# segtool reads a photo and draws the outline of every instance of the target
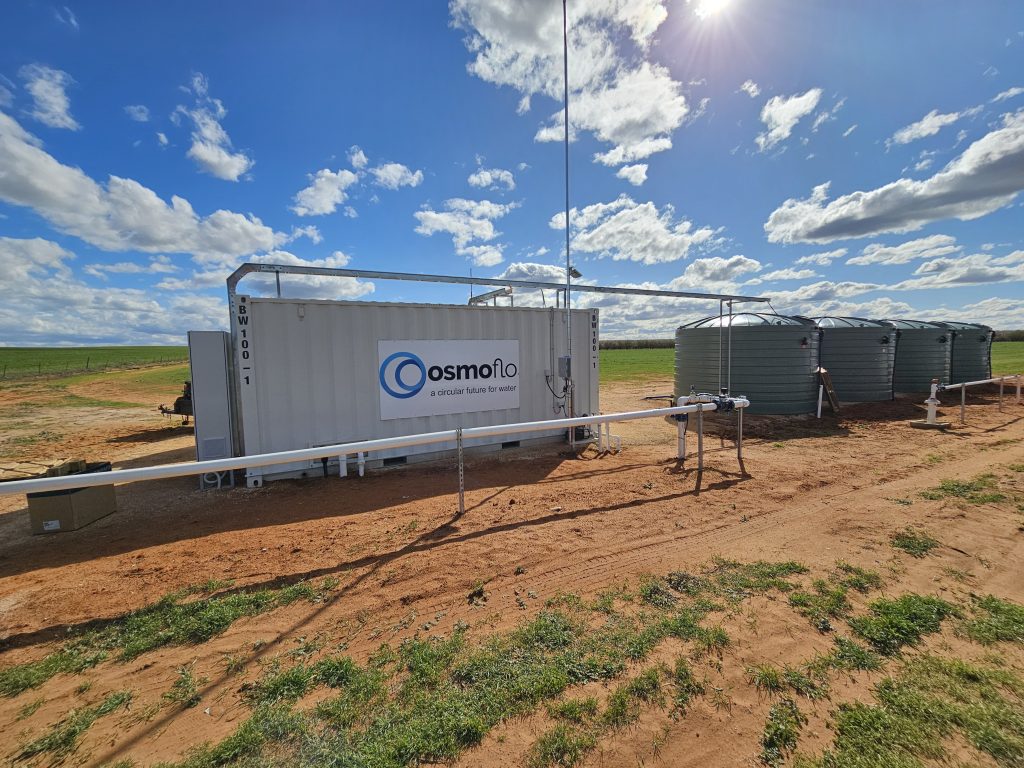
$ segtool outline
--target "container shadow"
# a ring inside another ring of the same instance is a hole
[[[390,551],[357,557],[328,566],[293,573],[216,592],[220,596],[265,589],[277,589],[301,582],[334,576],[339,577],[348,572],[362,571],[332,593],[331,602],[339,600],[372,578],[383,568],[404,557],[516,531],[581,519],[595,515],[627,509],[642,509],[645,505],[671,502],[712,490],[726,490],[744,481],[746,477],[716,469],[715,473],[725,476],[721,481],[703,484],[703,474],[694,468],[668,472],[693,479],[692,487],[669,493],[632,499],[611,504],[547,513],[536,517],[504,522],[465,532],[459,525],[461,519],[456,511],[448,519],[409,542]],[[12,634],[0,642],[0,652],[66,638],[68,634],[107,626],[123,617],[115,617],[110,619],[49,626],[28,632]]]
[[[185,425],[173,423],[164,426],[141,430],[137,432],[110,438],[106,442],[117,444],[134,443],[156,443],[175,438],[195,435],[193,424]]]
[[[300,480],[280,480],[258,489],[244,489],[199,491],[196,478],[185,477],[119,486],[116,490],[119,511],[80,530],[48,535],[30,535],[27,506],[0,516],[0,578],[92,560],[225,533],[290,525],[313,520],[342,519],[446,496],[452,498],[454,511],[458,482],[454,462],[444,461],[370,473],[364,478],[312,477]],[[476,458],[466,464],[465,490],[474,497],[466,512],[479,508],[501,494],[518,486],[592,479],[651,465],[646,462],[600,466],[599,460],[588,463],[582,472],[576,471],[565,477],[551,477],[566,459],[561,456],[525,454],[518,458]],[[189,447],[118,463],[125,468],[188,458]],[[482,500],[476,494],[490,491]]]

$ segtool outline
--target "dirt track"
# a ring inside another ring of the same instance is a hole
[[[709,435],[704,476],[674,461],[674,428],[658,420],[620,425],[624,452],[600,457],[592,448],[578,458],[514,452],[468,464],[466,516],[456,516],[455,480],[450,465],[398,469],[358,478],[279,482],[257,490],[199,492],[190,478],[118,488],[119,513],[78,532],[48,537],[30,537],[23,498],[0,497],[0,666],[40,657],[42,644],[60,638],[69,626],[129,611],[178,588],[210,579],[231,579],[240,587],[335,576],[342,581],[332,600],[320,605],[298,604],[238,623],[203,646],[165,648],[127,664],[106,663],[84,674],[100,693],[129,685],[136,693],[136,708],[159,701],[181,663],[210,679],[197,709],[96,723],[79,751],[91,765],[130,755],[144,764],[179,757],[187,746],[228,735],[247,713],[238,693],[242,680],[224,673],[225,653],[263,662],[294,647],[297,638],[321,636],[361,661],[380,644],[413,635],[429,619],[439,634],[466,620],[478,635],[515,624],[560,590],[588,595],[643,574],[695,568],[715,554],[740,561],[796,559],[814,569],[828,569],[839,559],[883,572],[891,592],[990,594],[1024,600],[1024,521],[1011,503],[966,507],[921,499],[918,492],[950,477],[967,478],[993,471],[1024,495],[1024,482],[1005,467],[1024,460],[1024,406],[1008,404],[1001,414],[989,394],[968,407],[968,426],[940,433],[908,428],[921,407],[908,401],[849,409],[820,421],[748,418],[744,472],[738,467],[732,441]],[[603,743],[586,764],[750,765],[768,704],[739,684],[743,667],[753,660],[796,661],[829,643],[765,597],[749,608],[756,621],[732,617],[733,661],[721,678],[735,702],[728,712],[700,702],[679,726],[665,730],[665,713],[646,712],[636,726]],[[84,444],[119,467],[190,459],[190,438],[147,415],[133,414]],[[466,765],[518,764],[547,721],[538,715],[503,725],[460,761]],[[47,700],[33,716],[15,724],[16,712],[33,693],[0,702],[0,724],[10,734],[44,727],[66,712],[82,677],[56,677],[40,690]],[[888,543],[889,535],[911,523],[921,525],[946,545],[925,561],[897,555]],[[604,411],[641,408],[643,395],[668,389],[665,382],[602,389]],[[808,742],[824,742],[828,702],[818,705]],[[487,605],[469,606],[466,595],[481,581],[486,585]],[[847,683],[849,696],[866,691],[868,676]],[[945,568],[967,573],[965,584],[941,578]],[[251,664],[243,680],[258,677],[258,664]]]

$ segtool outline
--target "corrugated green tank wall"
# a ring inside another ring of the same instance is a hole
[[[893,376],[896,347],[896,334],[893,328],[881,322],[858,318],[825,316],[813,319],[821,329],[820,359],[822,367],[828,371],[839,400],[847,402],[874,402],[891,400],[893,396]]]

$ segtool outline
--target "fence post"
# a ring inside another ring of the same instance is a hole
[[[86,370],[89,370],[89,366],[90,358],[91,357],[87,356],[86,367],[85,365]]]

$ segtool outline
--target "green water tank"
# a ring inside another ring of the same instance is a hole
[[[893,396],[893,376],[896,347],[896,333],[892,327],[882,322],[852,317],[823,316],[813,319],[821,330],[820,365],[827,370],[839,400],[847,402],[874,402],[891,400]]]
[[[945,383],[960,383],[984,380],[992,377],[991,366],[991,352],[992,342],[995,334],[992,328],[982,324],[959,322],[942,322],[938,323],[953,332],[952,343],[950,381]]]
[[[898,331],[893,382],[894,390],[900,393],[913,393],[928,392],[933,378],[942,383],[950,383],[951,346],[952,331],[936,323],[905,319],[891,319],[882,321]]]

